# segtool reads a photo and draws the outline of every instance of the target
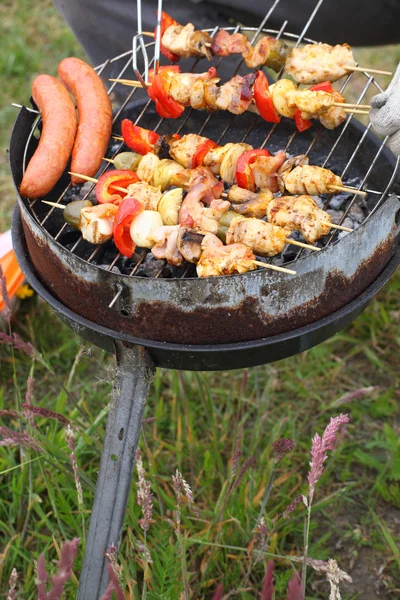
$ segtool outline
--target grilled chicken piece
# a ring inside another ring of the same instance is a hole
[[[246,36],[240,33],[231,34],[222,28],[212,39],[211,48],[214,54],[221,56],[228,56],[231,54],[242,54],[248,47],[251,51],[251,46]]]
[[[328,44],[308,44],[301,48],[295,48],[286,62],[285,69],[286,73],[290,74],[298,83],[309,84],[314,84],[329,81],[333,82],[348,74],[347,66],[356,66],[350,46],[347,44],[332,46]]]
[[[190,23],[184,26],[180,25],[172,25],[167,28],[166,29],[162,37],[162,43],[167,49],[181,57],[204,56],[210,60],[212,59],[212,54],[209,48],[205,44],[211,44],[212,40],[210,35],[206,32],[200,31],[196,31],[194,25]]]
[[[203,85],[205,81],[213,79],[219,80],[221,79],[215,77],[216,73],[215,68],[210,68],[209,70],[203,73],[195,74],[197,73],[182,73],[170,72],[167,85],[166,90],[175,100],[185,105],[190,105],[190,100],[193,86],[197,83]]]
[[[141,180],[151,184],[153,183],[153,175],[154,171],[160,160],[156,155],[152,153],[147,153],[149,154],[144,155],[140,161],[136,171],[139,178]]]
[[[346,120],[347,114],[343,108],[332,106],[320,115],[319,120],[323,126],[328,129],[332,130],[339,126]],[[345,99],[343,95],[336,91],[335,90],[332,94],[336,103],[344,103]]]
[[[254,263],[255,257],[251,249],[243,244],[233,244],[229,246],[225,246],[215,235],[208,233],[204,238],[202,244],[202,252],[199,260],[197,264],[197,273],[199,277],[205,277],[223,275],[227,275],[235,273],[244,273],[250,270],[254,270],[256,266]]]
[[[160,227],[153,232],[153,239],[155,243],[151,250],[152,254],[158,259],[166,259],[169,264],[176,266],[180,266],[183,262],[183,257],[179,251],[177,244],[178,236],[180,227],[178,224],[173,226],[164,226]]]
[[[101,244],[106,242],[112,238],[113,232],[113,220],[118,208],[118,207],[110,203],[106,203],[82,209],[81,213],[80,230],[84,239],[93,244]]]
[[[204,235],[193,231],[185,226],[180,226],[178,237],[177,246],[180,252],[186,261],[193,263],[197,263],[201,255],[202,250],[201,245]]]
[[[217,199],[212,199],[212,190],[203,183],[199,183],[192,187],[184,200],[179,211],[179,224],[190,228],[196,231],[218,233],[218,223],[222,215],[230,209],[230,202]],[[209,203],[209,207],[205,207],[203,203]]]
[[[172,159],[176,161],[185,168],[191,168],[193,163],[193,157],[198,149],[204,142],[208,141],[208,138],[195,134],[187,134],[178,140],[174,140],[170,145],[170,155]]]
[[[278,172],[278,177],[281,177],[291,171],[294,167],[298,166],[307,165],[309,164],[309,159],[307,155],[301,154],[302,155],[297,155],[288,159],[283,163]],[[283,192],[283,188],[281,191]]]
[[[292,194],[299,195],[305,194],[314,195],[329,193],[335,193],[329,186],[343,186],[341,178],[329,170],[316,166],[305,165],[295,167],[292,171],[282,176],[283,183],[287,191]]]
[[[330,222],[331,218],[329,214],[319,208],[315,201],[310,196],[304,195],[299,196],[285,196],[274,199],[269,204],[267,210],[268,221],[281,227],[289,227],[300,232],[306,241],[313,244],[320,238],[328,234],[330,230],[330,226],[321,222]]]
[[[144,181],[140,181],[135,183],[128,186],[128,196],[134,198],[142,203],[145,210],[151,210],[156,211],[159,203],[162,197],[162,193],[158,187],[154,187]]]
[[[277,172],[282,165],[286,158],[286,154],[284,151],[280,151],[274,156],[258,156],[250,166],[254,178],[256,189],[262,189],[260,190],[268,189],[273,192],[277,192],[279,189],[277,177]]]
[[[267,206],[273,199],[273,193],[269,190],[265,190],[257,194],[239,187],[236,185],[230,188],[227,199],[231,202],[231,207],[233,211],[247,217],[262,218],[266,215]]]
[[[325,113],[327,109],[331,107],[335,101],[333,94],[321,91],[316,91],[302,89],[298,90],[290,90],[286,93],[286,97],[289,107],[295,107],[301,111],[301,115],[303,119],[307,119],[316,118]]]
[[[253,87],[256,77],[256,73],[251,73],[245,76],[236,75],[229,81],[218,88],[218,96],[216,102],[217,108],[231,112],[234,114],[241,114],[245,112],[252,101],[253,97]]]
[[[210,192],[209,196],[209,200],[203,200],[203,202],[208,203],[214,198],[219,198],[224,189],[223,182],[215,178],[207,167],[198,167],[195,169],[184,169],[181,171],[171,179],[171,185],[177,186],[189,191],[192,187],[198,183],[204,183]]]
[[[274,256],[282,252],[287,242],[286,239],[290,233],[290,227],[281,228],[256,218],[246,218],[238,217],[232,221],[226,234],[226,240],[227,244],[238,243],[242,243],[251,248],[257,256]]]

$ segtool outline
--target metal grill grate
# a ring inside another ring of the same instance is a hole
[[[280,139],[278,149],[311,155],[315,151],[319,157],[310,163],[331,168],[342,177],[351,176],[353,166],[357,164],[357,177],[353,176],[352,185],[369,192],[363,208],[363,217],[353,224],[357,227],[384,202],[395,180],[399,162],[388,170],[385,189],[364,188],[366,182],[373,179],[374,170],[383,165],[378,161],[388,138],[383,140],[378,150],[364,168],[360,170],[360,157],[366,147],[370,125],[365,130],[359,139],[351,140],[351,123],[354,117],[350,114],[339,132],[328,132],[321,126],[313,127],[310,134],[298,136],[292,125],[274,124],[269,129],[261,142],[252,144],[256,147],[264,147],[268,144],[274,150],[274,138]],[[38,222],[54,239],[89,263],[110,271],[123,266],[119,271],[132,277],[136,275],[146,259],[147,251],[138,251],[131,260],[123,259],[112,243],[95,247],[89,244],[77,233],[72,233],[68,225],[63,222],[62,213],[53,207],[46,208],[35,200],[28,203],[29,208]],[[160,118],[154,127],[153,123],[157,116],[152,112],[151,101],[144,101],[134,123],[143,125],[146,118],[153,118],[150,128],[161,133],[173,132],[184,133],[194,132],[191,123],[195,119],[197,133],[203,134],[207,127],[212,129],[212,137],[219,145],[228,136],[232,135],[232,141],[252,143],[255,136],[259,139],[259,129],[269,126],[257,116],[248,114],[239,121],[236,115],[222,117],[220,113],[201,113],[189,109],[183,117],[172,124]],[[280,0],[276,0],[266,15],[258,28],[240,27],[225,27],[228,31],[248,34],[252,44],[260,33],[270,34],[298,45],[302,43],[317,43],[305,35],[322,1],[319,1],[300,35],[296,35],[286,31],[288,21],[284,22],[279,30],[266,29],[265,24]],[[132,51],[128,51],[105,62],[96,69],[99,74],[114,64],[122,65],[116,78],[121,78],[132,66]],[[154,277],[170,276],[179,277],[196,276],[192,264],[166,273],[167,262],[157,261],[160,265],[150,275]],[[358,196],[352,197],[340,195],[343,209],[337,223],[342,224],[355,208]],[[372,76],[364,72],[365,84],[358,97],[357,104],[361,103],[368,91],[382,92],[381,88]],[[114,125],[136,94],[144,96],[144,91],[133,87],[113,117]],[[23,167],[25,171],[26,156],[40,122],[40,116],[33,125],[27,141]],[[295,262],[305,250],[293,251],[293,245],[283,258],[284,263]],[[55,201],[62,204],[70,197],[72,190],[70,183]],[[339,239],[341,234],[336,232],[318,243],[322,248]],[[114,158],[124,144],[112,142],[108,157]],[[361,74],[350,73],[340,88],[340,92],[344,92],[354,78]],[[328,196],[325,202],[325,209],[334,208],[338,197]],[[232,76],[238,73],[243,63],[242,58],[233,68]],[[249,120],[249,124],[239,139],[237,134],[243,127],[243,121]],[[343,155],[343,141],[346,141],[346,150],[351,149],[351,153]],[[82,198],[87,198],[94,188],[93,183]],[[212,36],[219,30],[218,26],[208,30]],[[197,58],[189,70],[194,71],[199,63]],[[114,91],[117,83],[113,83],[108,90],[109,95]],[[316,147],[323,138],[324,152]],[[111,302],[110,307],[117,301],[120,290]],[[222,59],[220,58],[211,63],[218,67]],[[105,163],[101,173],[105,172],[109,165]],[[145,46],[152,50],[154,41]]]

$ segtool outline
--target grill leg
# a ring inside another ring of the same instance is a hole
[[[146,350],[137,346],[128,346],[116,341],[117,374],[114,381],[101,461],[96,488],[77,600],[99,600],[108,583],[108,565],[104,554],[111,544],[119,547],[135,462],[135,455],[139,439],[143,413],[151,381],[154,374],[154,367]]]

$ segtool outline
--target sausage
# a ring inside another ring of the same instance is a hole
[[[79,119],[78,130],[72,154],[71,171],[93,177],[99,169],[107,148],[112,128],[112,106],[103,82],[94,70],[85,62],[77,58],[71,57],[61,61],[58,68],[58,73],[62,82],[75,96],[77,103]],[[72,183],[81,183],[83,179],[71,176]]]
[[[67,90],[56,78],[46,74],[35,77],[32,86],[32,96],[42,116],[43,126],[38,146],[27,167],[20,188],[20,194],[25,197],[36,198],[46,195],[55,185],[65,169],[72,151],[77,129],[77,119],[75,106]]]

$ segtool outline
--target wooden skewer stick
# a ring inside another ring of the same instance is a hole
[[[367,196],[367,192],[362,191],[355,188],[354,188],[343,186],[329,185],[330,190],[335,190],[354,194],[363,196]]]
[[[332,223],[328,221],[320,221],[321,224],[336,229],[344,231],[349,232],[349,233],[353,231],[353,229],[343,226]]]
[[[345,66],[346,70],[353,71],[365,72],[366,71],[369,73],[379,74],[384,75],[391,76],[394,74],[391,72],[382,70],[372,69],[364,67],[356,66]]]
[[[355,114],[366,115],[368,116],[370,114],[369,111],[364,110],[350,109],[344,109],[347,114]]]
[[[85,180],[93,183],[97,183],[99,179],[97,179],[80,174],[79,173],[69,172],[69,174],[74,176],[79,177]],[[109,186],[114,189],[128,194],[127,189],[126,189],[112,184]]]
[[[270,264],[261,262],[262,261],[253,261],[253,264],[262,267],[277,271],[286,273],[294,275],[296,274],[296,271],[289,269]]]
[[[290,238],[286,238],[286,242],[289,244],[290,244],[303,248],[315,251],[320,251],[321,249],[315,246],[314,246],[297,241]]]
[[[125,79],[109,79],[109,81],[114,82],[120,83],[131,87],[142,87],[142,86],[141,82],[133,80]],[[148,86],[150,86],[150,84],[145,84]]]
[[[368,110],[372,107],[369,105],[365,105],[349,103],[342,103],[337,102],[333,103],[333,106],[347,108],[365,109]]]
[[[64,205],[57,203],[52,202],[43,200],[40,201],[46,204],[56,208],[63,209],[63,211],[66,207],[66,205]]]

